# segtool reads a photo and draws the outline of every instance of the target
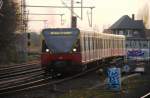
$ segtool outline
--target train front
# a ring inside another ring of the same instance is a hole
[[[80,46],[79,35],[80,31],[78,29],[74,28],[59,28],[55,29],[44,29],[42,32],[43,38],[42,42],[42,46],[41,63],[43,68],[47,71],[49,72],[51,70],[61,73],[68,72],[76,71],[77,68],[78,70],[78,65],[80,65],[81,61]]]

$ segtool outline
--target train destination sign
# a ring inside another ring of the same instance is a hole
[[[50,35],[58,36],[62,36],[60,35],[64,36],[68,36],[72,35],[72,32],[49,32]]]

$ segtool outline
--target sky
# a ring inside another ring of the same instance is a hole
[[[78,28],[82,29],[83,30],[89,30],[93,29],[102,32],[102,30],[107,28],[113,24],[115,22],[121,17],[124,15],[129,15],[131,18],[132,14],[135,14],[135,18],[137,19],[139,18],[138,16],[139,10],[140,12],[147,1],[148,5],[150,1],[148,0],[83,0],[83,6],[87,6],[91,7],[93,6],[95,7],[92,12],[93,14],[93,25],[91,28],[89,25],[88,17],[90,17],[91,10],[89,8],[85,9],[83,9],[83,18],[82,20],[78,18],[77,21]],[[29,31],[33,31],[40,32],[43,28],[47,27],[49,28],[66,27],[70,27],[70,9],[66,8],[29,8],[28,6],[27,10],[30,13],[34,13],[53,14],[64,14],[62,18],[63,20],[63,25],[61,25],[61,20],[60,16],[43,16],[35,15],[37,16],[29,15],[29,23],[28,28],[29,26]],[[62,3],[62,1],[68,6],[70,6],[70,2],[71,0],[26,0],[26,4],[29,5],[39,5],[58,6],[64,6]],[[80,18],[81,16],[81,9],[74,9],[74,11]],[[74,0],[74,6],[82,6],[76,2],[81,0]],[[47,20],[46,22],[40,21],[31,21],[34,20]]]

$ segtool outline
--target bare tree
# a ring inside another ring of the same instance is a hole
[[[146,3],[141,10],[139,10],[138,14],[138,18],[143,20],[144,23],[147,28],[149,28],[150,24],[149,23],[149,7],[147,3]]]
[[[0,16],[0,56],[1,54],[0,59],[0,63],[7,62],[15,60],[14,58],[15,54],[15,43],[14,45],[15,39],[15,32],[18,26],[19,22],[19,9],[18,4],[14,2],[16,0],[4,0],[3,3],[3,7],[1,8],[1,12],[3,15],[4,16]]]

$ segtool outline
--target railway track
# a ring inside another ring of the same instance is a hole
[[[23,78],[23,80],[25,79],[26,81],[19,81],[22,79],[11,80],[14,81],[18,81],[18,82],[14,84],[16,85],[10,85],[11,83],[10,81],[3,83],[6,85],[1,87],[0,88],[0,95],[9,94],[7,93],[12,93],[25,90],[31,89],[47,85],[53,85],[58,84],[63,82],[68,81],[81,76],[93,71],[95,71],[100,67],[95,67],[97,68],[93,68],[85,71],[78,74],[72,75],[74,76],[63,78],[65,79],[61,79],[55,80],[57,79],[52,79],[52,78],[51,76],[47,77],[43,76],[45,75],[41,75],[41,77],[37,78],[35,78],[34,74],[32,78],[28,77],[27,78]]]
[[[0,71],[8,70],[13,69],[27,67],[28,66],[40,64],[40,61],[36,60],[36,61],[29,62],[20,64],[13,64],[9,66],[1,68],[0,67]]]
[[[4,81],[0,83],[1,87],[0,85],[0,95],[4,95],[6,94],[13,93],[17,92],[31,89],[40,87],[48,85],[54,85],[62,83],[66,81],[68,81],[76,78],[86,74],[90,72],[97,71],[95,70],[99,69],[99,66],[96,67],[91,69],[89,69],[83,72],[77,74],[70,77],[67,77],[63,79],[57,79],[59,80],[53,79],[52,78],[54,77],[50,76],[46,77],[44,76],[44,72],[40,69],[36,69],[34,70],[38,70],[34,72],[33,70],[31,71],[27,70],[29,71],[30,74],[27,74],[28,73],[29,72],[25,72],[20,73],[20,71],[18,74],[14,73],[16,74],[12,76],[16,78],[14,78],[10,80],[10,78],[6,77],[9,78]],[[26,73],[26,74],[27,75],[23,74]],[[13,81],[13,85],[12,83]],[[42,73],[39,73],[40,72]]]
[[[3,90],[10,88],[8,89],[15,87],[17,85],[18,85],[26,83],[30,83],[30,82],[39,80],[43,78],[44,76],[44,72],[41,67],[39,63],[39,61],[35,62],[25,63],[23,65],[19,64],[21,65],[16,64],[18,65],[14,65],[9,67],[1,68],[0,71],[0,89]]]

